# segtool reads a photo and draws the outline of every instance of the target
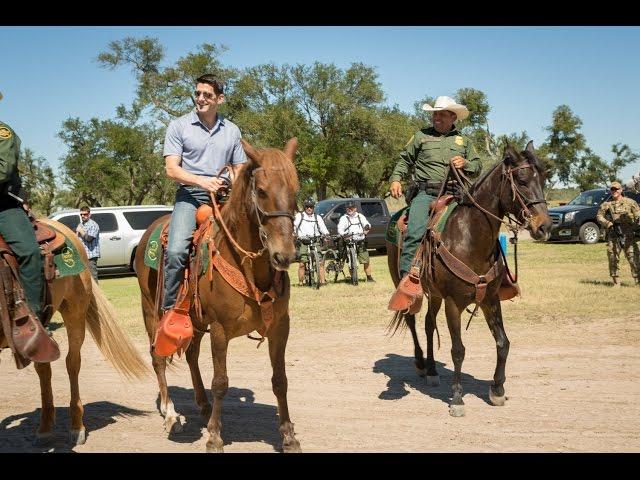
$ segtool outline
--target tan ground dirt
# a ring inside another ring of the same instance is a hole
[[[507,365],[506,393],[509,399],[503,408],[489,405],[488,391],[495,364],[495,345],[483,319],[475,319],[463,337],[467,356],[463,365],[466,417],[450,418],[447,407],[452,373],[449,335],[445,325],[439,321],[443,347],[435,353],[442,384],[429,388],[413,369],[411,337],[406,333],[387,338],[381,328],[332,331],[304,331],[293,326],[287,353],[290,410],[298,438],[304,452],[628,452],[640,450],[640,321],[609,319],[584,323],[506,324],[512,346]],[[157,387],[154,374],[145,380],[128,384],[104,360],[90,337],[84,344],[80,384],[88,436],[86,444],[72,448],[77,452],[205,452],[206,431],[193,400],[193,392],[185,359],[177,360],[177,368],[168,374],[170,390],[177,411],[184,416],[184,433],[167,437],[156,407]],[[271,372],[266,344],[257,350],[253,341],[241,337],[232,341],[229,353],[230,388],[223,410],[223,436],[226,452],[275,452],[281,443],[277,428],[276,403],[270,387]],[[0,356],[0,452],[67,451],[69,386],[63,358],[53,364],[53,385],[57,417],[55,444],[50,448],[37,448],[30,445],[38,422],[40,402],[37,376],[32,366],[17,372],[7,349]],[[209,386],[212,376],[209,343],[205,338],[200,361],[205,383]],[[67,344],[61,331],[56,336],[65,355]],[[147,347],[141,339],[137,345],[146,358]]]

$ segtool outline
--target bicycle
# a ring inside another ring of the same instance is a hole
[[[358,242],[354,240],[352,235],[348,235],[343,238],[344,242],[345,254],[346,261],[349,265],[349,271],[352,285],[358,285],[358,266],[359,264],[357,256],[357,246]]]
[[[346,277],[344,273],[345,257],[341,253],[341,246],[340,242],[341,238],[339,235],[331,235],[331,238],[334,248],[330,248],[326,250],[323,256],[327,278],[331,275],[333,275],[333,283],[337,283],[339,275],[341,272],[346,281]]]
[[[317,243],[322,237],[311,237],[309,238],[300,238],[299,241],[302,244],[307,245],[308,249],[307,254],[307,260],[304,264],[305,268],[305,274],[304,281],[305,285],[309,286],[316,289],[319,289],[321,284],[320,277],[321,256],[317,248]]]

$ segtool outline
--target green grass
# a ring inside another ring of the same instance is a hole
[[[546,244],[523,240],[518,246],[519,258],[519,280],[523,297],[502,303],[505,322],[577,322],[602,318],[620,318],[637,319],[640,287],[634,287],[627,260],[622,257],[620,265],[622,288],[613,290],[607,270],[606,244],[587,245],[579,244]],[[344,282],[323,286],[317,291],[308,287],[292,286],[292,295],[290,307],[292,328],[330,331],[337,328],[368,327],[383,332],[392,315],[386,308],[394,287],[387,270],[386,255],[371,256],[375,283],[362,282],[357,287]],[[101,278],[100,285],[118,313],[118,322],[131,336],[145,336],[140,303],[140,295],[136,276],[115,278]],[[297,263],[288,270],[294,286],[297,284]],[[508,261],[513,272],[513,247],[509,245]],[[440,318],[445,317],[442,308]],[[360,266],[360,275],[365,276]]]

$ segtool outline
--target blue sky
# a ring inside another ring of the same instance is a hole
[[[538,146],[548,135],[544,127],[550,124],[552,111],[559,105],[566,104],[583,120],[582,130],[591,149],[607,160],[611,158],[610,146],[620,141],[640,153],[640,91],[637,87],[640,75],[637,53],[640,48],[640,27],[230,27],[0,27],[0,45],[4,45],[0,90],[5,95],[0,104],[0,119],[14,128],[26,146],[47,159],[56,168],[66,149],[56,135],[65,119],[71,116],[87,120],[92,117],[112,118],[118,104],[129,105],[134,98],[135,80],[126,68],[113,71],[100,68],[95,60],[98,53],[106,49],[109,42],[127,37],[158,37],[166,49],[166,62],[171,63],[204,42],[226,45],[229,49],[221,58],[224,64],[240,68],[271,62],[278,64],[311,64],[318,61],[346,68],[353,62],[362,62],[376,68],[389,105],[397,104],[403,111],[412,111],[414,102],[425,96],[452,95],[460,88],[472,87],[485,92],[492,109],[488,119],[491,130],[498,134],[526,131]],[[640,170],[640,161],[622,170],[623,181]]]

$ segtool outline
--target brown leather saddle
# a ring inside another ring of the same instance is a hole
[[[54,312],[51,300],[50,284],[55,277],[54,253],[65,244],[65,236],[29,216],[34,228],[34,232],[44,258],[44,273],[45,283],[41,323],[28,307],[22,286],[19,280],[19,267],[14,253],[4,239],[0,235],[0,322],[2,326],[0,333],[0,347],[11,347],[18,370],[24,368],[32,361],[40,363],[45,363],[57,360],[61,354],[57,344],[44,329]]]

